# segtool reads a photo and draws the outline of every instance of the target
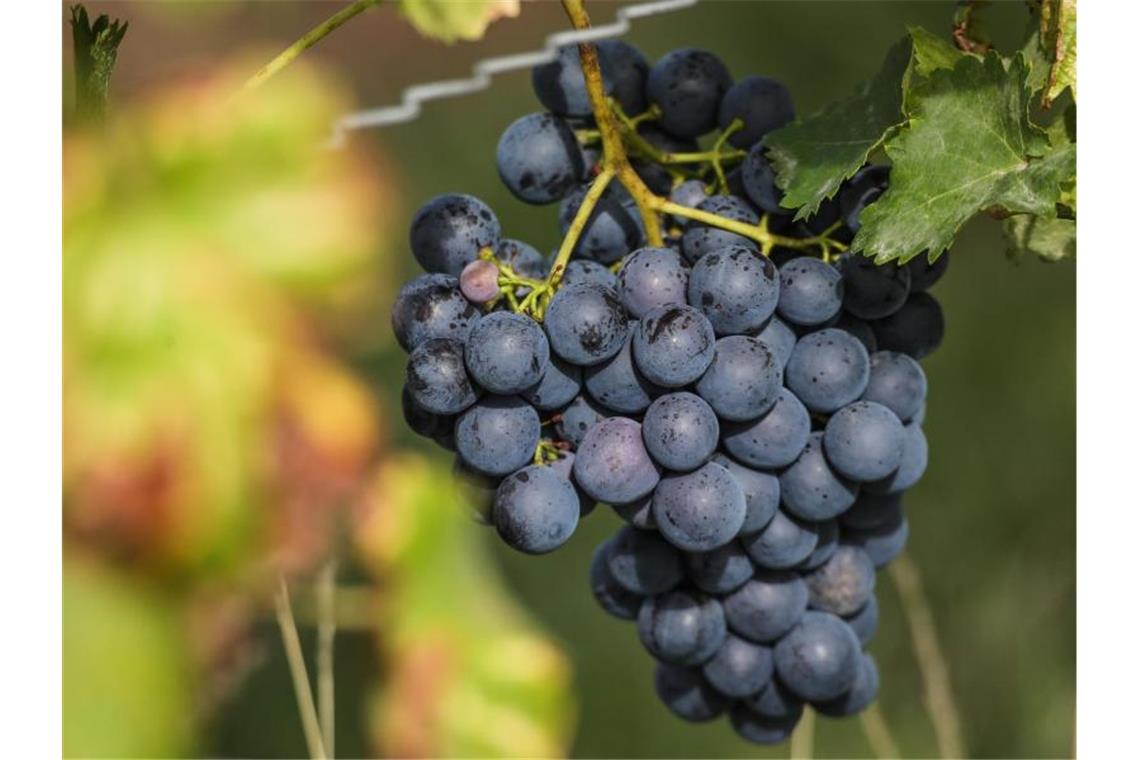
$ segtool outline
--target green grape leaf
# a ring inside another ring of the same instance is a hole
[[[834,195],[843,181],[853,175],[866,161],[870,153],[882,145],[884,140],[903,123],[902,108],[904,82],[911,59],[912,44],[910,38],[904,38],[892,47],[877,75],[859,87],[853,94],[815,114],[769,134],[764,141],[777,175],[777,182],[785,192],[782,204],[788,208],[799,208],[795,218],[801,219],[813,214],[824,200]]]
[[[910,125],[886,142],[885,149],[892,162],[891,186],[881,199],[862,212],[862,226],[851,247],[881,261],[908,260],[926,249],[935,256],[948,247],[962,224],[977,212],[1028,213],[1054,218],[1063,183],[1075,176],[1075,145],[1051,145],[1046,132],[1031,123],[1028,117],[1029,92],[1026,87],[1027,66],[1020,53],[1009,62],[1008,72],[1001,57],[992,52],[983,59],[965,55],[951,70],[936,70],[928,77],[914,80],[906,97]]]
[[[1071,88],[1075,100],[1076,93],[1076,0],[1046,0],[1041,7],[1041,45],[1050,64],[1045,83],[1046,88],[1042,100],[1042,107],[1047,108],[1067,88]]]
[[[913,71],[922,76],[927,76],[932,72],[939,69],[950,69],[966,54],[954,47],[951,43],[921,27],[908,27],[913,46]]]
[[[1056,219],[1020,214],[1004,220],[1003,229],[1007,238],[1007,254],[1011,259],[1020,260],[1027,254],[1035,255],[1046,261],[1056,261],[1074,256],[1076,251],[1076,221],[1067,219]]]
[[[519,12],[519,0],[401,0],[400,5],[401,12],[420,34],[448,43],[461,39],[470,41],[480,39],[489,24],[500,18],[517,16]]]

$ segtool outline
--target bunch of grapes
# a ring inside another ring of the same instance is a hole
[[[707,721],[726,712],[744,739],[768,744],[788,737],[807,703],[831,717],[855,714],[878,695],[878,672],[866,648],[876,628],[875,572],[902,550],[908,531],[900,500],[927,467],[927,444],[922,431],[927,381],[918,361],[940,345],[943,329],[942,310],[927,290],[944,272],[948,258],[884,265],[845,252],[863,210],[888,188],[888,168],[866,165],[809,219],[796,222],[784,207],[761,139],[795,117],[790,94],[779,81],[754,75],[735,81],[715,54],[693,49],[673,50],[651,66],[640,52],[621,40],[596,45],[608,120],[589,91],[586,58],[573,47],[533,72],[534,89],[547,111],[524,116],[507,127],[496,150],[499,175],[515,196],[532,205],[558,203],[563,243],[551,259],[522,241],[504,238],[494,212],[475,197],[455,194],[436,197],[419,210],[411,225],[411,251],[427,273],[404,286],[393,308],[393,328],[409,356],[403,408],[410,427],[456,453],[456,467],[503,540],[523,553],[544,554],[564,544],[596,503],[608,504],[628,524],[596,550],[589,574],[593,592],[606,612],[636,622],[640,639],[657,662],[656,693],[673,712],[688,720]],[[615,128],[636,181],[613,182],[606,126]],[[715,131],[711,149],[697,140]]]

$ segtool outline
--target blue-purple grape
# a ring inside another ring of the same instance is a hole
[[[712,324],[717,335],[734,335],[750,333],[760,330],[776,310],[778,302],[782,300],[780,277],[771,261],[752,247],[736,245],[725,245],[709,252],[696,262],[690,275],[687,292],[689,303],[702,311]]]
[[[486,396],[458,416],[455,429],[457,452],[470,467],[485,474],[503,476],[520,469],[531,462],[541,434],[541,423],[535,409],[517,396]]]
[[[696,381],[708,368],[714,358],[715,348],[715,336],[713,328],[706,317],[694,308],[684,305],[665,305],[651,310],[638,322],[633,339],[633,356],[637,367],[648,380],[663,387],[680,387]]]
[[[427,412],[442,415],[455,415],[472,405],[478,397],[478,391],[469,378],[464,362],[464,348],[461,342],[445,338],[433,338],[420,343],[410,355],[406,371],[406,385],[416,405]]]
[[[678,472],[686,472],[696,469],[708,461],[716,448],[719,438],[719,425],[713,409],[700,397],[688,392],[679,392],[661,396],[650,404],[642,421],[642,432],[646,448],[652,458],[664,468]]]
[[[690,473],[665,475],[656,487],[653,498],[653,515],[659,531],[671,543],[686,551],[709,551],[724,545],[737,536],[745,516],[744,492],[724,467],[711,462]]]
[[[410,231],[410,244],[413,255],[423,269],[431,273],[442,273],[458,276],[466,264],[475,259],[482,248],[495,249],[500,242],[501,230],[499,222],[489,207],[474,196],[460,194],[448,194],[435,197],[418,210],[412,221]]]
[[[586,493],[599,501],[614,504],[626,504],[638,500],[652,492],[660,478],[660,471],[647,452],[642,439],[641,425],[635,421],[624,417],[610,417],[596,423],[588,429],[576,453],[573,472],[575,480]]]

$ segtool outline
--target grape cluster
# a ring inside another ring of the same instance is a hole
[[[530,205],[558,203],[561,234],[569,233],[584,203],[594,203],[563,270],[531,245],[504,237],[494,212],[474,196],[437,196],[418,211],[411,224],[411,251],[426,273],[406,284],[393,305],[393,330],[408,359],[403,411],[411,429],[456,452],[456,471],[471,490],[481,515],[511,547],[534,555],[557,549],[598,502],[610,505],[627,525],[596,549],[589,573],[593,593],[606,612],[636,622],[640,640],[658,663],[655,690],[666,705],[681,718],[700,722],[727,713],[740,736],[762,744],[787,738],[808,703],[827,716],[854,715],[878,695],[878,672],[865,650],[876,628],[875,572],[900,552],[908,534],[900,499],[927,467],[923,421],[927,386],[919,360],[939,346],[943,331],[942,312],[928,290],[943,273],[949,258],[884,265],[841,251],[858,228],[860,212],[887,190],[888,168],[866,165],[811,217],[797,223],[784,207],[760,139],[795,118],[791,98],[783,84],[759,75],[735,81],[713,53],[688,49],[670,52],[652,65],[625,41],[606,41],[596,46],[605,88],[613,107],[626,114],[631,164],[647,188],[677,204],[658,217],[666,231],[662,246],[648,246],[644,219],[630,193],[618,182],[590,194],[602,161],[577,48],[533,70],[534,89],[547,112],[526,115],[506,127],[495,156],[500,177],[514,195]],[[699,138],[716,129],[726,152],[682,169],[663,155],[700,154]],[[775,246],[722,220],[780,233]],[[806,243],[824,237],[841,245],[806,256]],[[693,208],[715,217],[687,218]]]

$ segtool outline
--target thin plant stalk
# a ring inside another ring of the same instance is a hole
[[[314,760],[327,760],[328,756],[325,751],[322,736],[320,723],[314,702],[303,653],[285,578],[281,576],[275,600],[276,615],[290,671],[304,734],[310,757]]]
[[[334,651],[337,628],[336,609],[336,584],[337,562],[335,558],[330,558],[320,572],[317,588],[318,626],[317,677],[317,696],[319,720],[322,731],[323,744],[329,758],[335,758],[335,655]]]

